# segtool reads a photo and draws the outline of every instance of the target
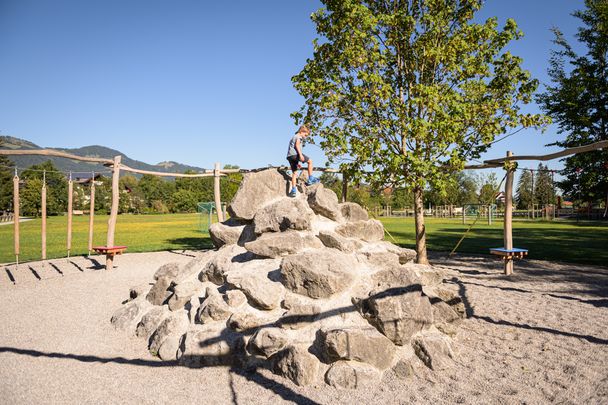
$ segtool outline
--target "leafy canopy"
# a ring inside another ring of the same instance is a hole
[[[530,102],[538,83],[520,65],[522,60],[504,49],[510,42],[523,36],[510,18],[501,30],[495,17],[480,24],[472,22],[474,14],[481,6],[481,0],[380,1],[376,0],[323,0],[325,7],[311,15],[320,37],[314,40],[314,55],[292,80],[296,89],[305,99],[303,107],[293,115],[297,123],[305,122],[310,125],[331,163],[336,162],[355,179],[363,177],[373,185],[396,185],[421,190],[429,183],[436,189],[442,190],[448,183],[452,172],[462,170],[466,161],[480,156],[498,136],[516,127],[538,127],[548,123],[545,116],[521,113],[521,106]]]

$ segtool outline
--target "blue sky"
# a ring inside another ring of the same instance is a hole
[[[245,168],[260,167],[269,164],[283,164],[288,140],[295,128],[289,114],[299,108],[302,101],[291,85],[291,77],[298,72],[311,54],[315,30],[309,15],[321,6],[319,1],[283,0],[218,2],[186,0],[0,0],[0,134],[20,137],[46,147],[76,147],[99,144],[117,149],[133,158],[151,163],[169,160],[210,168],[214,162],[237,164]],[[579,22],[569,14],[583,5],[581,0],[487,0],[477,19],[497,16],[501,24],[508,18],[514,18],[526,36],[512,45],[509,50],[524,58],[524,66],[543,83],[548,83],[546,72],[552,36],[549,29],[556,25],[571,39]],[[554,126],[544,133],[528,130],[497,144],[485,157],[502,157],[508,148],[516,154],[549,153],[544,145],[562,137]],[[308,145],[305,150],[317,163],[324,163],[323,153],[317,146]],[[559,162],[550,162],[550,168],[560,168]],[[529,106],[527,111],[538,112],[537,106]],[[534,167],[535,163],[523,163],[522,167]]]

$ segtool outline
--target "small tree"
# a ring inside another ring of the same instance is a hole
[[[555,192],[552,179],[551,173],[546,165],[539,163],[536,178],[534,184],[534,194],[538,203],[542,205],[551,204],[555,204]]]
[[[51,161],[47,161],[37,165],[32,165],[21,173],[20,177],[24,182],[24,186],[22,202],[24,208],[23,213],[26,215],[38,216],[40,212],[41,200],[41,190],[43,179],[45,179],[47,190],[47,211],[48,215],[57,215],[65,213],[67,210],[68,190],[66,176],[58,170]]]
[[[466,161],[486,151],[497,135],[506,134],[511,128],[543,125],[547,121],[542,116],[521,113],[521,106],[530,102],[538,83],[520,66],[522,60],[504,49],[510,42],[523,36],[511,18],[501,30],[495,17],[480,24],[472,22],[482,0],[430,0],[426,1],[380,0],[321,0],[326,6],[312,15],[319,37],[314,42],[314,55],[292,80],[297,90],[306,100],[302,109],[293,115],[296,121],[310,124],[330,162],[341,162],[341,170],[357,178],[364,177],[377,191],[388,185],[407,188],[414,193],[417,262],[427,263],[424,215],[424,191],[429,184],[438,191],[444,189],[452,173],[462,170]]]

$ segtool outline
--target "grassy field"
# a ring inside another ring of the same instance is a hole
[[[608,266],[608,224],[587,223],[515,221],[513,233],[515,246],[529,249],[531,258]],[[128,245],[128,252],[138,252],[174,249],[198,249],[212,247],[208,234],[199,231],[199,216],[195,214],[169,214],[165,215],[122,215],[118,218],[116,238],[116,245]],[[428,248],[432,250],[449,252],[468,227],[457,220],[427,218]],[[462,253],[487,254],[488,248],[502,246],[502,222],[498,221],[490,226],[479,221],[457,251]],[[21,261],[36,260],[40,259],[41,238],[40,233],[41,219],[21,223]],[[47,253],[48,258],[66,257],[66,216],[48,218]],[[386,228],[399,244],[408,247],[415,246],[413,218],[388,218],[382,220]],[[88,217],[74,217],[72,255],[87,254]],[[0,263],[13,262],[13,225],[1,225],[0,230]],[[97,215],[95,222],[95,234],[94,245],[105,245],[108,216]]]

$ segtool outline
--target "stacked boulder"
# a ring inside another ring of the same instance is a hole
[[[364,209],[353,203],[339,203],[335,193],[319,184],[309,187],[299,184],[300,194],[295,198],[285,197],[289,187],[288,179],[276,169],[247,174],[228,209],[231,219],[210,226],[210,235],[217,249],[200,253],[185,265],[166,263],[155,272],[153,285],[134,287],[129,299],[112,317],[113,326],[144,339],[153,355],[191,367],[229,365],[246,368],[265,367],[299,385],[315,384],[322,381],[335,387],[355,388],[378,382],[386,370],[392,369],[398,377],[411,375],[416,357],[433,370],[449,367],[455,354],[452,339],[464,312],[460,297],[443,282],[445,275],[433,267],[414,264],[415,252],[384,241],[384,228],[378,220],[370,219]]]

